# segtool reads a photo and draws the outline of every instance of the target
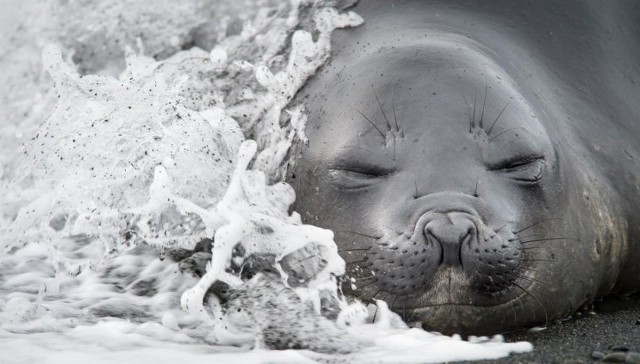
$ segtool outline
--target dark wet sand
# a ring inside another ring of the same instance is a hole
[[[510,342],[517,341],[528,341],[533,343],[534,351],[527,354],[513,355],[502,360],[483,361],[475,363],[589,363],[598,362],[603,363],[616,362],[640,364],[640,294],[630,298],[624,299],[610,299],[595,306],[592,314],[586,314],[564,321],[556,322],[543,331],[535,332],[523,331],[505,335],[505,339]],[[594,351],[606,354],[618,352],[614,355],[610,355],[605,361],[599,361],[592,356]]]

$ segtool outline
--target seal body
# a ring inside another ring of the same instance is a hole
[[[420,321],[424,328],[449,333],[489,334],[547,323],[573,313],[582,306],[607,295],[631,293],[640,290],[640,123],[640,36],[640,5],[633,2],[534,3],[522,1],[388,1],[366,0],[353,9],[366,20],[358,29],[335,32],[331,60],[298,94],[308,107],[307,143],[297,146],[287,177],[297,193],[295,207],[305,222],[332,229],[347,267],[349,282],[344,291],[365,300],[383,299],[407,321]]]

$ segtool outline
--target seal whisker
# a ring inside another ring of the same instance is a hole
[[[522,259],[522,262],[551,262],[554,260],[552,259]]]
[[[376,304],[376,308],[372,319],[372,323],[375,323],[375,321],[379,307]]]
[[[476,105],[476,100],[477,90],[474,89],[474,100],[473,109],[472,124],[472,128],[475,128],[475,123]]]
[[[354,291],[362,291],[362,293],[358,295],[356,295],[353,297],[359,298],[366,293],[365,290],[367,288],[373,285],[377,281],[370,281],[372,282],[367,282],[361,286],[360,287],[356,287],[356,290]]]
[[[488,89],[488,85],[485,79],[485,91],[483,104],[482,108],[481,115],[479,122],[479,128],[482,129],[483,129],[483,121],[485,108],[487,97]]]
[[[380,288],[372,295],[371,300],[374,300],[378,294],[383,289],[381,288]]]
[[[336,232],[353,234],[356,235],[365,237],[373,239],[378,240],[382,238],[382,236],[380,236],[378,237],[366,234],[348,230],[336,230]]]
[[[543,272],[528,267],[521,270],[526,271],[531,271],[536,273],[543,274]]]
[[[371,275],[372,276],[362,277],[356,278],[356,281],[362,280],[366,280],[374,278],[377,280],[378,277],[377,276]],[[373,282],[369,282],[365,284],[368,285],[372,283],[375,283]],[[363,288],[366,286],[361,287]]]
[[[521,233],[521,232],[536,226],[544,222],[550,221],[553,220],[562,220],[559,218],[548,218],[534,223],[534,224],[528,226],[517,231],[516,231],[512,233],[517,235],[517,234]]]
[[[549,283],[535,279],[531,277],[526,276],[518,274],[516,274],[517,277],[523,279],[533,282],[534,282],[546,285],[550,285]]]
[[[359,298],[365,294],[365,292],[362,292],[360,293],[352,296],[355,298]]]
[[[529,295],[529,293],[527,290],[520,286],[515,283],[512,284],[523,291],[524,291],[525,295]],[[522,302],[522,298],[520,296],[520,305],[522,313],[524,314],[524,306]],[[532,307],[529,307],[530,310],[533,316],[534,321],[536,318],[536,314]]]
[[[467,112],[469,120],[469,133],[471,133],[472,132],[473,124],[471,117],[471,112],[466,98],[463,92],[461,91],[460,90],[461,95],[463,98]]]
[[[514,127],[516,128],[511,128],[504,131],[493,137],[489,139],[489,142],[491,142],[493,141],[500,136],[510,131],[518,129],[524,129],[524,127]]]
[[[524,306],[522,302],[522,297],[517,297],[514,301],[514,306],[513,304],[514,310],[514,314],[515,312],[515,301],[517,301],[521,309],[521,312],[524,313]],[[509,287],[508,289],[509,291],[512,290],[512,287]]]
[[[359,298],[365,294],[366,292],[365,290],[364,292],[364,287],[365,289],[368,285],[366,283],[365,285],[359,288],[358,290],[362,291],[358,294],[354,294],[353,297],[358,298]]]
[[[391,231],[397,235],[399,236],[401,235],[405,235],[405,233],[403,232],[399,232],[386,225],[383,225],[381,226]]]
[[[405,314],[406,306],[408,295],[405,294],[404,297],[404,299],[402,311],[402,315],[403,321],[407,322],[406,321],[406,316]]]
[[[375,97],[381,112],[387,124],[387,127],[388,131],[393,133],[393,130],[390,122],[385,113],[381,102],[377,94],[374,94]]]
[[[376,309],[373,316],[372,321],[373,322],[375,322],[375,317],[376,319],[377,313],[379,308],[377,304],[376,305]],[[372,303],[375,299],[375,298],[377,295],[381,290],[380,288],[372,297],[371,300]]]
[[[509,105],[511,101],[510,99],[498,115],[497,117],[491,126],[486,133],[489,135],[503,113]]]
[[[521,308],[521,311],[523,314],[525,309],[524,308],[523,299],[524,298],[520,297],[518,299],[519,304]]]
[[[500,232],[502,229],[508,225],[508,223],[506,223],[499,228],[499,229],[493,231],[496,233]]]
[[[370,300],[369,298],[369,302],[373,301],[376,297],[376,295],[382,291],[382,288],[381,288],[377,290],[376,293],[373,294],[373,297],[372,295]],[[356,296],[353,297],[359,298],[367,292],[363,292]],[[362,289],[369,286],[368,284],[363,286],[360,288]]]
[[[394,99],[394,96],[392,96],[392,108],[394,119],[395,124],[397,132],[401,134],[399,135],[402,137],[404,137],[404,132],[400,129],[397,117]]]
[[[477,192],[478,188],[479,178],[478,176],[477,178],[474,191],[473,196],[477,198],[478,196]]]
[[[544,312],[545,316],[545,326],[548,326],[548,315],[546,309],[546,308],[538,298],[530,292],[516,283],[513,283],[513,285],[521,289],[528,295],[532,297],[542,308]],[[534,315],[535,317],[535,312]]]
[[[393,144],[393,160],[395,161],[397,158],[396,148],[397,149],[396,137],[394,133]]]
[[[368,258],[366,258],[364,259],[359,261],[349,262],[345,262],[348,264],[356,264],[366,262],[368,261]]]
[[[545,241],[562,240],[570,240],[580,242],[579,240],[571,238],[544,238],[542,239],[537,239],[525,241],[520,241],[521,244],[525,244],[535,242]]]
[[[385,142],[386,142],[386,138],[384,133],[381,131],[379,127],[375,125],[375,123],[371,120],[363,113],[358,110],[354,110],[357,112],[373,126],[378,132],[382,137]]]
[[[521,236],[523,237],[518,236],[518,237],[513,239],[509,239],[509,241],[522,240],[533,238],[537,238],[537,236],[533,235],[528,235],[526,236]]]
[[[338,252],[344,252],[361,251],[366,251],[371,249],[371,247],[367,247],[369,248],[364,248],[350,249],[338,250]]]
[[[494,289],[498,287],[497,286],[494,280],[493,281],[493,277],[489,276],[488,277],[489,281],[490,281],[492,286]]]
[[[393,308],[393,304],[394,305],[396,300],[400,297],[399,295],[395,295],[395,296],[392,302],[388,307],[391,309]],[[385,300],[386,302],[386,298],[385,296]]]

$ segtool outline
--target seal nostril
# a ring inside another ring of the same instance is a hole
[[[461,239],[461,245],[471,246],[470,245],[472,239],[473,233],[472,229],[469,229],[465,236]]]
[[[454,212],[439,215],[441,216],[428,222],[424,228],[424,235],[429,246],[436,246],[440,248],[440,265],[462,266],[462,247],[471,247],[475,238],[475,226],[473,221],[459,213]]]

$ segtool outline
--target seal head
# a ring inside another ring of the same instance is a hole
[[[544,323],[571,313],[594,298],[611,291],[620,267],[619,258],[625,246],[625,221],[614,217],[621,215],[616,196],[598,173],[583,173],[572,152],[563,148],[560,130],[547,110],[534,102],[482,44],[443,28],[425,29],[425,25],[385,23],[385,18],[374,18],[369,26],[339,36],[333,59],[298,95],[309,107],[308,144],[300,146],[287,178],[299,195],[294,208],[301,213],[304,221],[334,230],[341,254],[347,262],[348,284],[344,285],[345,292],[364,300],[383,299],[407,321],[419,321],[427,329],[449,333],[490,334]],[[583,191],[593,191],[592,202],[582,196]],[[595,212],[592,203],[604,203]]]

